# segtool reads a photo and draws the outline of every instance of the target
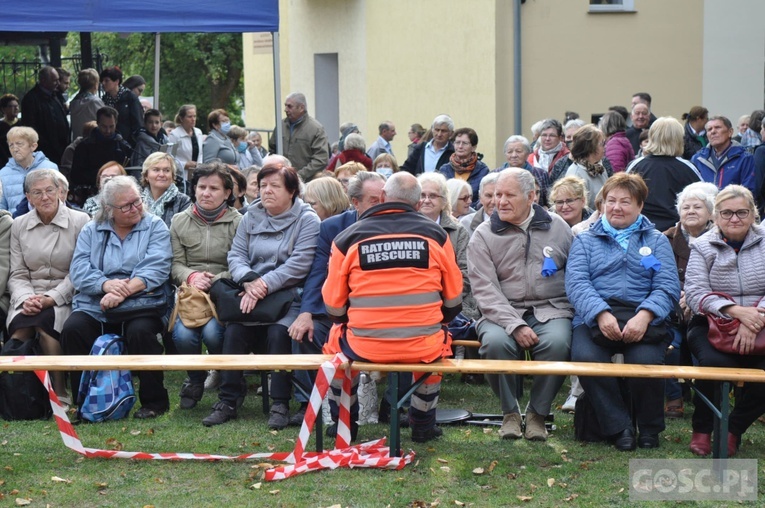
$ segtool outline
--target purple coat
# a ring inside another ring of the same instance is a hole
[[[614,173],[624,171],[629,163],[634,159],[635,155],[632,145],[623,130],[614,134],[606,141],[605,148],[605,155],[611,163]]]

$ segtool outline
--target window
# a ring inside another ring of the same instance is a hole
[[[606,12],[635,12],[634,5],[634,0],[589,0],[589,12],[593,13]]]

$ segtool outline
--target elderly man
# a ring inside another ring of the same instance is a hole
[[[370,146],[366,153],[369,158],[373,161],[382,153],[387,153],[393,156],[393,151],[390,143],[397,133],[395,126],[392,121],[383,121],[378,128],[379,136],[375,142]]]
[[[63,103],[58,99],[57,92],[59,81],[58,72],[52,67],[46,66],[41,68],[38,74],[38,82],[23,98],[21,104],[22,115],[20,125],[32,127],[39,135],[38,149],[45,154],[48,159],[56,164],[60,162],[63,153],[70,141],[70,128],[65,109]]]
[[[723,116],[713,116],[707,122],[705,127],[709,143],[691,158],[692,163],[698,170],[704,182],[714,183],[720,190],[730,184],[738,184],[747,187],[759,201],[759,195],[756,191],[754,158],[740,144],[733,144],[732,137],[734,132],[733,127],[729,119]]]
[[[454,147],[450,140],[454,131],[454,123],[448,115],[439,115],[434,120],[431,127],[433,138],[426,143],[421,143],[417,145],[401,167],[400,169],[416,175],[425,172],[432,172],[449,162],[451,156],[454,152]]]
[[[537,203],[544,207],[548,207],[548,197],[552,182],[551,175],[542,168],[534,167],[528,161],[532,151],[530,143],[524,136],[518,135],[513,135],[508,138],[504,145],[504,151],[507,163],[493,171],[497,172],[510,167],[514,167],[526,169],[532,173],[539,187],[539,193]],[[568,159],[567,156],[564,160]]]
[[[483,315],[477,327],[482,346],[479,351],[482,358],[505,360],[520,360],[528,350],[535,360],[567,361],[570,353],[572,310],[565,293],[565,267],[573,236],[564,220],[534,203],[535,195],[533,175],[525,169],[509,168],[500,172],[495,191],[496,209],[490,221],[479,225],[473,234],[468,249],[468,270],[474,296]],[[544,420],[564,379],[559,376],[535,376],[527,408],[525,434],[521,430],[522,421],[516,396],[516,375],[493,375],[487,377],[494,392],[499,396],[504,417],[499,433],[503,439],[516,439],[523,436],[530,440],[546,440],[547,436]]]
[[[631,114],[632,126],[626,130],[626,135],[630,142],[636,155],[640,150],[640,134],[645,130],[649,129],[651,122],[651,112],[649,106],[642,102],[637,102],[632,108]]]
[[[333,243],[327,280],[322,291],[328,314],[343,325],[333,327],[325,351],[329,353],[342,352],[352,360],[392,363],[429,363],[450,354],[450,339],[445,327],[461,310],[462,276],[448,235],[438,224],[419,213],[421,187],[416,178],[405,172],[393,174],[386,182],[378,205],[374,206],[361,215],[360,220],[340,234]],[[442,433],[435,420],[441,376],[433,373],[412,395],[409,415],[413,442],[425,442],[439,437]],[[332,397],[336,397],[341,383],[341,379],[334,379]],[[355,434],[353,423],[350,434]],[[422,376],[415,373],[415,380]]]
[[[322,172],[327,165],[329,156],[327,136],[322,125],[307,113],[307,103],[304,93],[292,93],[285,99],[285,113],[286,117],[283,121],[283,155],[291,161],[304,182],[310,181]],[[269,148],[272,153],[276,153],[276,130],[269,139]]]

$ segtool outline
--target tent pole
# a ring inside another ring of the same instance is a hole
[[[281,96],[280,59],[279,32],[271,32],[273,44],[272,45],[273,54],[274,76],[275,120],[275,131],[276,149],[278,154],[283,154],[283,125],[281,119],[281,105],[282,101]]]
[[[155,32],[155,54],[154,77],[154,100],[153,98],[154,109],[159,109],[159,105],[160,75],[160,42],[161,36],[159,32]]]

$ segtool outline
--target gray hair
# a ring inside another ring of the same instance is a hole
[[[519,184],[521,192],[526,196],[533,191],[535,191],[535,179],[532,173],[526,169],[516,168],[506,168],[498,173],[499,176],[498,181],[504,178],[514,178]]]
[[[460,195],[463,189],[467,188],[470,194],[470,200],[472,204],[473,198],[473,190],[471,185],[465,181],[457,178],[451,178],[446,183],[447,191],[448,189],[449,202],[451,209],[455,208]]]
[[[307,103],[306,98],[304,94],[299,92],[295,92],[288,95],[285,100],[292,100],[292,101],[302,105],[304,109],[307,109]]]
[[[563,128],[564,132],[569,130],[571,128],[575,128],[577,129],[585,125],[584,121],[580,119],[572,119],[565,123],[564,127]]]
[[[451,194],[447,185],[447,181],[443,174],[436,172],[426,172],[418,175],[417,179],[421,187],[428,183],[435,184],[438,189],[439,194],[443,197],[444,205],[443,211],[444,210],[451,214],[451,207],[452,201]],[[417,199],[421,199],[420,195]]]
[[[137,182],[133,177],[125,175],[121,175],[112,178],[103,186],[98,197],[99,210],[94,215],[93,220],[97,223],[104,223],[113,220],[113,202],[116,195],[130,189],[135,190],[138,196],[141,197],[141,190]],[[142,217],[147,214],[146,210],[142,209]]]
[[[527,155],[531,153],[531,147],[530,143],[526,137],[519,135],[512,135],[504,142],[503,152],[507,152],[509,145],[517,143],[522,143],[524,148],[527,153]]]
[[[277,154],[270,154],[263,158],[263,164],[261,168],[265,167],[270,164],[275,164],[280,165],[287,167],[292,167],[292,163],[285,157],[281,155]]]
[[[719,190],[715,184],[704,182],[695,182],[685,187],[677,196],[676,207],[679,214],[682,206],[687,199],[696,198],[704,204],[710,214],[714,214],[714,202]]]
[[[538,135],[541,133],[542,129],[543,120],[540,120],[536,122],[530,127],[530,129],[533,135]]]
[[[445,114],[441,114],[436,117],[433,121],[431,127],[432,129],[438,126],[446,125],[449,131],[453,132],[455,128],[453,120],[450,116]]]
[[[60,185],[59,188],[62,189],[66,192],[68,192],[69,188],[69,183],[67,178],[59,171],[54,171],[54,176]]]
[[[388,178],[383,189],[386,197],[386,201],[397,202],[402,202],[414,207],[419,203],[421,194],[421,185],[414,176],[407,172],[399,172],[394,174]]]
[[[496,183],[499,177],[499,172],[493,172],[488,174],[482,178],[479,184],[479,194],[483,194],[484,189],[486,185],[491,185]]]
[[[355,199],[359,201],[363,199],[363,187],[365,182],[370,181],[377,180],[384,183],[386,179],[380,174],[375,172],[365,171],[360,171],[350,179],[347,191],[348,196],[351,200]]]
[[[553,118],[549,118],[544,120],[543,119],[540,129],[540,133],[548,129],[552,128],[556,130],[558,136],[563,136],[563,128],[559,121]]]
[[[56,175],[58,171],[50,169],[38,169],[40,170],[30,171],[26,176],[23,183],[23,190],[25,194],[29,193],[32,186],[38,182],[49,178],[56,189],[60,189],[60,184]]]
[[[365,140],[361,135],[356,133],[352,133],[347,135],[344,141],[344,149],[357,149],[362,151],[366,151]]]

